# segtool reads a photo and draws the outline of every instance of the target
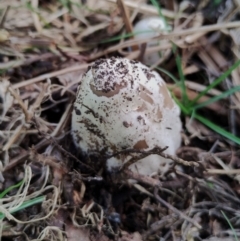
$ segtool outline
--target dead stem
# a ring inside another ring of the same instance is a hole
[[[159,202],[170,210],[178,215],[183,219],[184,219],[190,223],[192,224],[199,229],[202,229],[202,226],[197,223],[192,219],[187,216],[182,212],[171,205],[161,198],[160,197],[158,194],[158,188],[155,187],[154,190],[154,196],[158,202]]]
[[[13,87],[9,87],[8,89],[11,94],[15,99],[18,103],[22,109],[25,116],[25,122],[26,124],[29,123],[30,119],[31,121],[31,117],[30,117],[26,106],[23,102],[21,98],[12,88]]]
[[[30,79],[23,81],[19,83],[13,85],[13,89],[16,89],[24,87],[32,84],[35,83],[48,79],[61,75],[72,72],[85,69],[90,65],[88,64],[82,64],[78,66],[74,66],[66,68],[61,70],[46,74],[44,74],[40,76]]]
[[[221,169],[208,169],[206,170],[208,174],[216,174],[227,175],[240,174],[240,169],[225,170]]]
[[[10,7],[11,6],[7,6],[3,11],[1,14],[0,21],[0,29],[3,28],[4,23],[6,19],[8,11]]]
[[[22,150],[20,155],[19,155],[11,160],[3,169],[3,173],[8,171],[17,165],[22,164],[24,162],[26,162],[30,154],[29,151]],[[47,140],[48,139],[44,139],[41,141],[36,145],[35,144],[35,149],[38,150],[42,148],[48,146],[46,145],[50,144],[50,140],[49,139]]]
[[[157,16],[159,14],[157,9],[153,6],[143,3],[136,2],[127,0],[124,0],[124,4],[130,8],[133,9],[138,9],[139,11],[140,12],[151,15],[155,15]],[[167,10],[168,9],[161,9],[161,11],[164,17],[165,16],[171,18],[179,17],[183,17],[187,18],[188,16],[187,14],[181,13],[176,14],[175,12]],[[118,0],[107,0],[107,1],[116,3],[115,2]]]
[[[145,184],[149,185],[153,187],[158,186],[158,187],[162,186],[162,183],[157,179],[152,178],[148,176],[142,175],[135,172],[133,172],[129,170],[125,169],[124,171],[123,169],[124,174],[128,177],[127,178],[133,179]]]

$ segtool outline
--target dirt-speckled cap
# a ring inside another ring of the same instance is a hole
[[[171,154],[175,154],[176,149],[180,146],[181,140],[180,132],[181,130],[181,122],[179,116],[180,110],[173,100],[163,80],[158,74],[142,64],[138,62],[122,58],[98,59],[89,69],[83,78],[81,83],[78,89],[72,117],[72,133],[75,144],[85,153],[92,154],[104,150],[109,154],[126,149],[131,148],[142,150],[149,150],[156,146],[163,147],[168,146],[167,153]],[[143,167],[137,167],[140,172],[144,174],[150,174],[153,170],[157,171],[160,163],[154,164],[154,168],[146,161],[149,171],[139,170]],[[108,169],[122,164],[125,160],[120,160],[112,157],[108,162]],[[135,164],[130,168],[136,168]]]

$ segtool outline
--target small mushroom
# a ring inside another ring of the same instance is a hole
[[[143,19],[136,23],[134,27],[135,39],[144,39],[148,38],[150,39],[157,36],[161,33],[163,32],[167,32],[168,28],[168,27],[165,22],[165,20],[161,17],[149,17]],[[156,52],[156,51],[152,53],[148,53],[146,49],[146,53],[144,54],[143,63],[147,65],[152,65],[157,63],[163,56],[167,55],[168,51],[164,50]],[[154,39],[156,40],[151,40],[147,42],[147,47],[155,47],[160,45],[167,42],[165,41],[167,40],[160,40]]]
[[[107,156],[128,149],[133,149],[147,151],[155,147],[162,147],[169,146],[165,153],[174,155],[181,143],[181,132],[180,110],[172,98],[168,90],[164,81],[159,74],[140,63],[135,61],[122,58],[112,58],[108,59],[99,59],[92,65],[84,76],[80,85],[79,85],[72,115],[72,134],[75,145],[80,148],[83,153],[90,155],[104,151]],[[157,155],[150,155],[129,166],[130,169],[144,175],[149,175],[154,172],[158,172],[162,174],[167,171],[171,161]],[[115,168],[121,167],[130,158],[123,155],[119,155],[107,159],[107,168],[110,172]]]

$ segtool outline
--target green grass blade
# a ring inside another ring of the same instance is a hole
[[[128,34],[123,34],[110,38],[100,41],[100,43],[108,43],[121,40],[123,39],[127,39],[126,38],[134,36],[134,33],[126,33]]]
[[[68,0],[58,0],[62,6],[66,8],[70,11],[71,9],[70,10],[71,2]]]
[[[9,187],[2,192],[0,194],[0,199],[4,197],[6,194],[12,190],[21,186],[23,182],[23,180],[18,183]]]
[[[194,106],[196,102],[210,90],[212,89],[219,84],[231,74],[233,70],[237,68],[240,64],[240,60],[239,60],[234,64],[226,71],[220,76],[212,83],[208,86],[203,91],[199,93],[197,97],[192,101],[190,102],[191,106]]]
[[[173,75],[168,71],[160,67],[156,67],[154,68],[164,73],[168,76],[177,84],[179,84],[179,80],[176,78],[175,77],[174,75]]]
[[[194,114],[193,117],[205,125],[219,134],[230,140],[235,143],[239,145],[240,145],[240,138],[239,138],[231,133],[218,126],[207,119],[197,114]]]
[[[170,89],[170,91],[172,95],[173,98],[177,104],[180,108],[182,112],[186,115],[189,115],[190,114],[189,109],[184,106],[184,104],[179,101]],[[154,68],[164,73],[172,79],[177,85],[177,86],[181,85],[180,81],[176,79],[174,75],[173,75],[168,71],[160,67],[156,67]]]
[[[179,54],[177,54],[177,48],[175,44],[173,44],[172,50],[176,57],[176,63],[179,75],[181,86],[180,85],[182,92],[182,101],[184,105],[188,105],[189,104],[189,100],[187,95],[185,81],[185,77],[183,73],[181,62],[181,58]]]
[[[182,112],[186,115],[189,115],[190,114],[188,109],[177,99],[175,95],[171,92],[173,98],[177,104],[180,108]]]
[[[35,198],[31,200],[25,202],[24,201],[22,205],[15,209],[10,212],[10,213],[14,213],[19,211],[25,208],[32,206],[36,204],[42,203],[45,199],[45,196],[41,196],[36,198]],[[4,214],[0,213],[0,220],[4,218],[5,216]]]
[[[159,16],[164,19],[165,22],[165,19],[162,13],[161,7],[157,1],[155,0],[150,0],[153,6],[156,7],[156,8],[158,11]]]
[[[161,7],[159,3],[157,2],[159,1],[154,0],[150,0],[153,6],[155,6],[158,11],[159,16],[161,17],[164,23],[165,29],[166,30],[168,31],[171,30],[171,26],[169,26],[167,22],[165,17],[163,16]]]
[[[223,215],[227,222],[229,226],[234,234],[234,237],[236,241],[240,241],[239,240],[237,236],[236,232],[230,221],[224,212],[221,210],[222,215]]]
[[[233,94],[238,91],[240,91],[240,86],[235,86],[237,87],[232,88],[225,92],[219,95],[209,99],[209,100],[202,103],[194,106],[194,108],[195,110],[206,106],[222,99]]]
[[[7,70],[8,69],[0,69],[0,76],[5,74]]]
[[[214,3],[214,7],[216,7],[224,1],[222,0],[214,0],[213,3]]]

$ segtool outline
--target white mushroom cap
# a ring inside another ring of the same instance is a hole
[[[83,78],[80,86],[79,86],[72,116],[72,133],[75,144],[85,153],[92,154],[103,151],[107,154],[112,154],[126,149],[149,150],[157,146],[162,147],[169,146],[165,152],[169,154],[174,154],[179,147],[181,142],[180,130],[181,132],[181,122],[179,116],[180,112],[179,108],[173,100],[163,80],[158,74],[142,64],[138,62],[120,58],[98,59],[89,69]],[[159,170],[161,165],[170,161],[156,155],[150,155],[129,167],[133,170],[137,170],[142,174],[150,174]],[[108,160],[107,165],[108,169],[121,166],[127,159],[121,160],[121,157],[113,157]]]
[[[167,30],[167,26],[163,18],[159,17],[149,17],[143,19],[136,23],[134,27],[135,38],[138,39],[150,38],[154,37],[158,35],[162,32],[166,32]],[[143,60],[144,64],[148,65],[152,65],[159,61],[161,56],[159,55],[164,55],[164,51],[160,51],[162,52],[146,53],[144,54],[144,58]],[[147,43],[147,47],[156,46],[158,46],[163,43],[167,41],[163,40],[152,40]]]

